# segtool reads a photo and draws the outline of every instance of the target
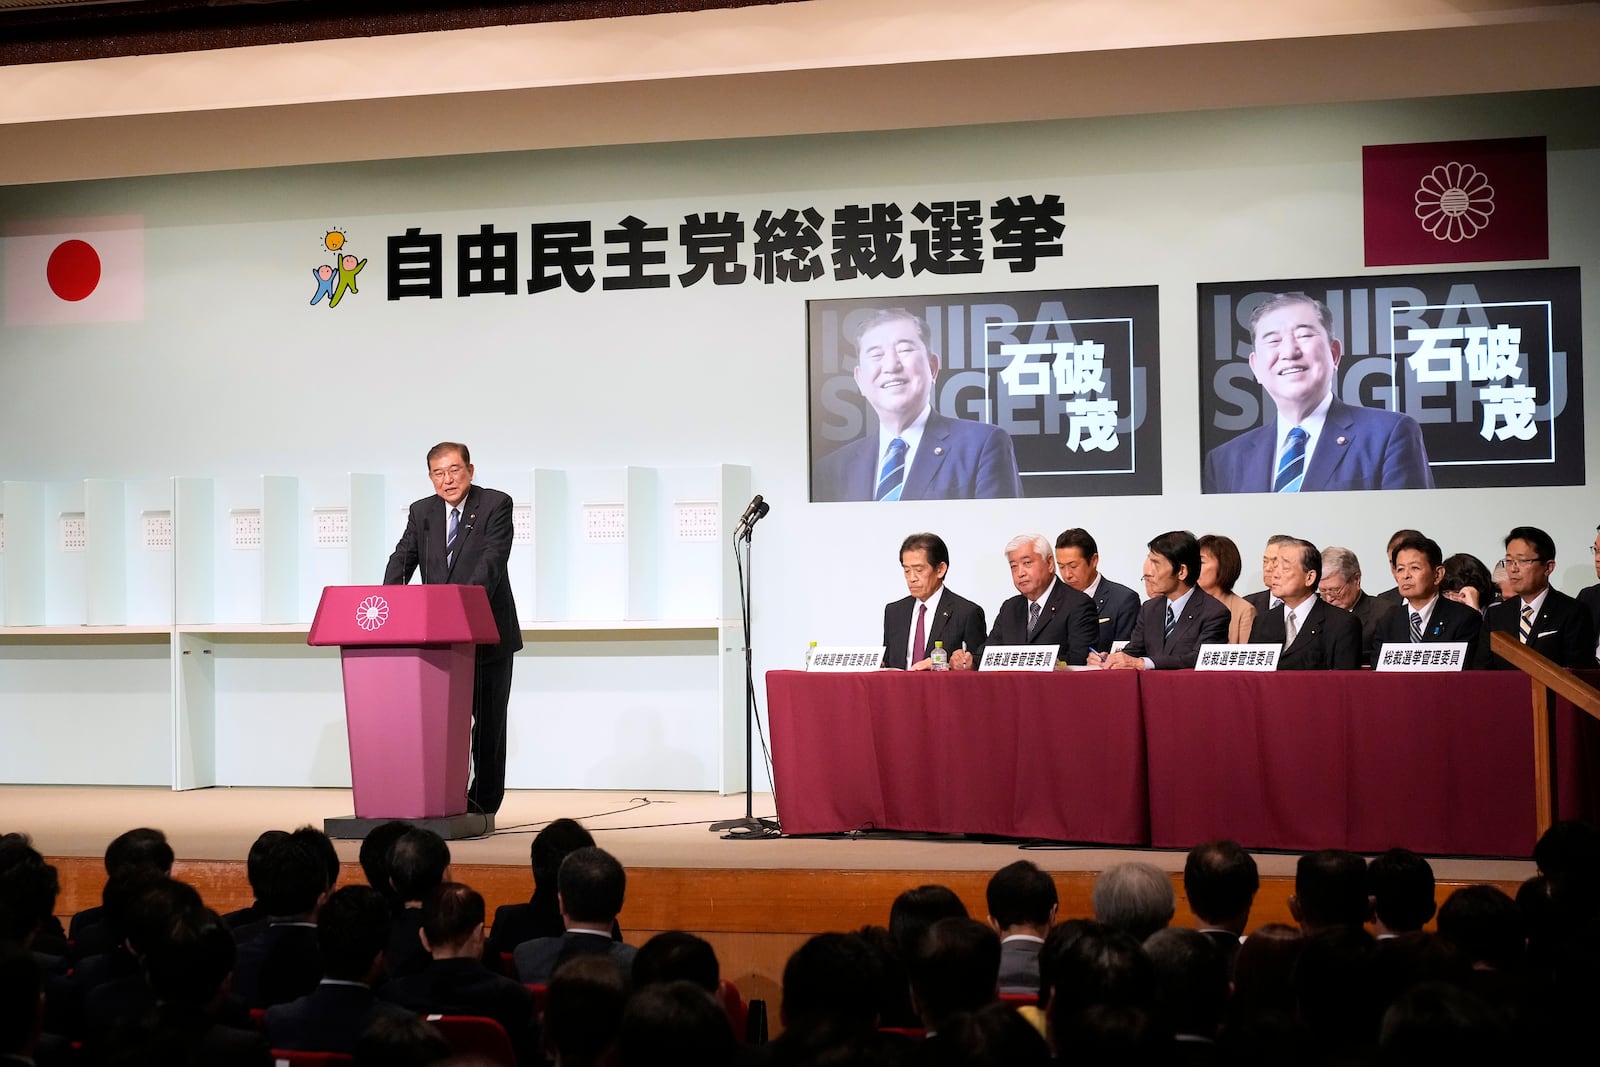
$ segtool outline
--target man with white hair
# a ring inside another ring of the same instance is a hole
[[[1319,598],[1335,607],[1342,608],[1355,616],[1360,625],[1362,636],[1362,664],[1368,666],[1373,663],[1375,637],[1379,624],[1389,612],[1392,606],[1362,590],[1362,574],[1358,558],[1350,549],[1337,546],[1329,546],[1323,549],[1323,569],[1318,591]]]
[[[1095,920],[1106,926],[1126,933],[1141,942],[1157,931],[1168,926],[1175,914],[1176,904],[1175,892],[1168,874],[1151,864],[1139,861],[1111,865],[1096,878],[1092,892],[1092,904]]]
[[[1017,535],[1006,544],[1005,553],[1018,594],[1005,602],[999,610],[985,645],[1058,645],[1057,659],[1071,665],[1084,665],[1098,635],[1098,622],[1093,599],[1056,578],[1054,550],[1050,541],[1039,533]],[[963,650],[952,653],[949,665],[955,669],[974,669],[977,665],[972,655]]]

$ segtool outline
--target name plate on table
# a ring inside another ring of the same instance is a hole
[[[1044,645],[1013,645],[1009,646],[995,645],[986,646],[978,669],[985,671],[1025,671],[1046,672],[1054,670],[1059,646],[1054,644]]]
[[[865,672],[878,670],[884,657],[887,646],[819,646],[813,650],[807,670],[811,672],[832,673]]]
[[[1468,644],[1464,642],[1438,643],[1424,643],[1403,642],[1382,644],[1376,657],[1375,669],[1379,671],[1419,673],[1426,672],[1451,672],[1464,670]]]
[[[1251,644],[1219,644],[1201,644],[1195,669],[1202,671],[1246,671],[1269,672],[1276,670],[1283,647],[1275,643]]]

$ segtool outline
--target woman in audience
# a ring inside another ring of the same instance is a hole
[[[1481,613],[1489,606],[1498,601],[1498,595],[1488,569],[1482,561],[1467,553],[1458,553],[1443,560],[1444,573],[1440,585],[1440,592],[1448,598],[1468,605]]]
[[[1228,607],[1231,617],[1228,635],[1228,643],[1246,643],[1255,616],[1255,608],[1232,590],[1242,571],[1242,561],[1236,544],[1224,535],[1206,534],[1199,539],[1201,560],[1199,585],[1202,590]]]

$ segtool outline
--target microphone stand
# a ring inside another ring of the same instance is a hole
[[[762,839],[781,836],[781,827],[776,819],[756,817],[753,812],[753,744],[755,732],[758,728],[753,669],[751,631],[753,568],[749,562],[751,555],[751,537],[755,523],[767,513],[764,506],[736,528],[733,537],[733,549],[740,580],[740,600],[744,640],[746,723],[746,761],[745,814],[740,818],[714,822],[707,828],[712,832],[721,832],[726,840]],[[740,549],[741,540],[745,546],[745,557],[741,560]],[[747,579],[746,570],[751,572]]]

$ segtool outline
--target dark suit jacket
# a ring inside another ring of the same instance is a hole
[[[997,498],[1022,497],[1020,477],[1011,438],[997,426],[965,419],[951,419],[931,410],[917,452],[903,484],[901,500]],[[879,473],[878,429],[875,424],[865,436],[844,445],[816,461],[813,479],[813,501],[873,501]]]
[[[1372,665],[1376,645],[1375,638],[1379,624],[1393,609],[1395,605],[1368,594],[1363,590],[1350,611],[1358,620],[1362,633],[1362,662],[1364,666]]]
[[[637,950],[632,946],[601,936],[584,932],[568,932],[559,937],[541,938],[519,945],[514,953],[517,974],[522,982],[534,984],[548,983],[551,975],[559,964],[574,955],[604,954],[614,959],[628,972]]]
[[[1360,668],[1361,636],[1359,623],[1351,613],[1313,597],[1313,604],[1293,642],[1280,656],[1278,670],[1355,670]],[[1283,643],[1285,636],[1284,605],[1278,609],[1256,617],[1249,639],[1250,643]]]
[[[419,934],[422,927],[422,912],[420,907],[407,907],[396,913],[391,919],[389,944],[385,954],[385,967],[386,977],[393,980],[417,973],[431,962],[431,956],[423,946]]]
[[[532,994],[523,984],[487,969],[478,959],[453,958],[432,960],[423,970],[409,977],[390,982],[379,989],[378,996],[422,1014],[430,1013],[479,1016],[495,1019],[506,1029],[520,1065],[543,1063]]]
[[[1170,639],[1165,635],[1166,597],[1156,597],[1146,601],[1140,608],[1132,637],[1123,650],[1129,656],[1151,659],[1157,669],[1194,669],[1201,644],[1227,644],[1231,614],[1226,605],[1195,586],[1176,622]]]
[[[378,998],[370,987],[362,985],[324,983],[308,994],[291,1002],[268,1007],[262,1026],[273,1049],[324,1051],[351,1053],[362,1034],[377,1019],[389,1017],[410,1017],[414,1012],[399,1005]]]
[[[473,485],[461,503],[462,511],[453,562],[446,565],[447,508],[443,499],[435,495],[416,501],[410,506],[407,525],[387,564],[382,584],[407,584],[419,566],[424,584],[473,584],[485,587],[500,636],[499,644],[478,646],[477,657],[480,662],[506,658],[522,648],[520,625],[506,568],[513,537],[512,499],[502,492]]]
[[[321,959],[315,924],[272,922],[259,935],[239,946],[233,976],[233,990],[250,1008],[265,1007],[297,999],[316,988],[322,977]]]
[[[1316,442],[1300,491],[1395,489],[1434,488],[1419,424],[1409,416],[1385,410],[1351,406],[1335,397],[1328,411],[1320,441]],[[1202,486],[1203,493],[1271,493],[1277,460],[1277,425],[1275,419],[1213,449],[1204,460]]]
[[[1111,581],[1102,575],[1093,597],[1097,615],[1098,635],[1094,648],[1101,653],[1110,652],[1113,642],[1132,638],[1140,607],[1140,597],[1130,588]]]
[[[1465,662],[1466,669],[1485,669],[1488,665],[1487,640],[1482,634],[1482,616],[1475,609],[1439,595],[1422,636],[1423,643],[1446,643],[1467,642],[1468,646]],[[1404,603],[1392,609],[1383,617],[1375,632],[1374,650],[1386,643],[1410,644],[1410,605]]]
[[[1243,597],[1243,599],[1254,607],[1257,619],[1270,611],[1271,594],[1270,590],[1263,589]]]
[[[1097,639],[1099,630],[1093,602],[1087,595],[1067,585],[1057,578],[1043,606],[1038,629],[1030,636],[1027,631],[1029,602],[1021,593],[1006,600],[997,614],[985,645],[1055,644],[1059,646],[1058,658],[1070,665],[1086,664],[1088,651]]]
[[[975,659],[981,658],[986,628],[985,614],[981,607],[944,587],[938,601],[936,613],[925,621],[925,646],[928,653],[932,651],[935,641],[942,641],[947,654],[961,648],[971,652]],[[913,624],[917,603],[914,597],[908,596],[886,605],[884,616],[884,643],[886,647],[884,666],[901,669],[907,669],[907,638]]]
[[[1592,668],[1596,666],[1595,654],[1596,642],[1595,630],[1589,610],[1575,599],[1551,588],[1533,623],[1529,647],[1561,666],[1572,668]],[[1515,635],[1520,633],[1521,598],[1492,606],[1487,609],[1484,622],[1488,631],[1498,630]],[[1509,668],[1511,664],[1497,656],[1491,656],[1490,666],[1494,668]]]
[[[998,982],[1000,993],[1036,993],[1040,990],[1039,957],[1043,945],[1039,942],[1021,938],[1002,942]]]
[[[1594,629],[1600,633],[1600,583],[1596,583],[1580,591],[1576,598],[1579,603],[1587,607],[1591,614],[1591,621]]]

